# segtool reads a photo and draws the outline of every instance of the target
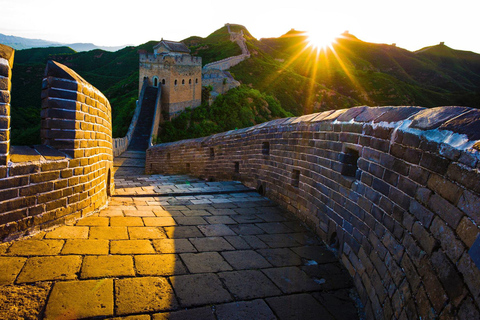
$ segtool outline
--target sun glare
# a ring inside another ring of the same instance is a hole
[[[332,46],[336,39],[336,38],[340,35],[331,33],[325,30],[320,30],[316,31],[310,31],[306,33],[308,45],[313,48],[317,49],[318,51],[322,50],[326,50],[328,48]]]

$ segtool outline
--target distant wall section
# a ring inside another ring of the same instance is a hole
[[[105,205],[109,196],[114,192],[111,117],[110,104],[103,94],[70,69],[60,64],[50,61],[47,66],[42,86],[42,124],[41,131],[42,145],[32,147],[7,147],[0,165],[0,240],[63,223],[68,220],[87,215]],[[0,45],[0,53],[5,53],[5,47]],[[3,97],[8,97],[8,90],[4,90]],[[6,58],[0,56],[0,65]],[[6,103],[0,102],[4,108]]]
[[[208,137],[157,145],[147,150],[146,172],[151,173],[187,173],[209,179],[231,179],[240,180],[275,201],[310,225],[332,249],[336,250],[355,283],[369,319],[418,319],[449,318],[470,319],[479,318],[480,294],[480,141],[480,110],[458,107],[427,109],[413,107],[388,107],[378,108],[358,107],[354,108],[272,121],[249,128],[227,132]]]

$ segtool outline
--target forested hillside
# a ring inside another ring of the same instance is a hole
[[[233,128],[223,125],[220,115],[211,110],[222,110],[213,106],[208,110],[191,111],[175,122],[164,124],[159,139],[163,141],[213,133],[219,130],[233,129],[239,125],[246,126],[279,116],[304,114],[331,109],[349,108],[358,105],[378,106],[383,105],[413,105],[427,107],[454,105],[480,107],[480,55],[472,52],[455,50],[443,44],[432,46],[413,52],[391,45],[364,42],[347,33],[338,38],[330,48],[320,51],[307,45],[307,39],[303,32],[292,30],[278,38],[256,40],[244,27],[233,25],[235,31],[243,30],[252,57],[230,69],[233,76],[245,86],[225,98],[220,98],[218,104],[230,108],[245,108],[239,114],[250,114],[235,123]],[[159,41],[152,41],[136,47],[127,47],[116,52],[97,50],[78,53],[67,47],[32,49],[16,51],[12,82],[12,144],[39,144],[41,82],[46,61],[52,59],[69,66],[104,93],[111,101],[113,117],[113,133],[115,137],[124,135],[130,122],[138,95],[138,50],[153,51],[153,45]],[[204,38],[194,36],[183,40],[194,54],[202,57],[204,64],[242,53],[240,48],[230,40],[227,28],[223,27]],[[259,105],[242,105],[245,94]],[[260,110],[268,110],[268,116],[261,116]],[[272,105],[281,112],[271,111]],[[249,92],[248,87],[258,90]],[[257,96],[263,97],[256,101]]]

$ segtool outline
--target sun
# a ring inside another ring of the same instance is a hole
[[[310,31],[306,32],[308,46],[309,46],[320,51],[325,50],[332,47],[339,35],[333,33],[326,30],[316,30],[314,31]]]

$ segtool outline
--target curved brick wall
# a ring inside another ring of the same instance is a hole
[[[219,134],[209,137],[154,146],[147,151],[146,171],[150,173],[189,173],[207,178],[224,179],[237,179],[255,188],[301,218],[316,231],[327,244],[338,252],[340,258],[352,276],[370,319],[417,318],[428,319],[438,317],[466,319],[479,318],[480,288],[479,234],[480,214],[480,142],[480,110],[460,107],[446,107],[431,109],[412,107],[386,107],[378,108],[358,107],[347,110],[332,111],[295,118],[276,120],[250,128]]]
[[[70,69],[56,62],[48,61],[42,86],[42,122],[41,131],[42,145],[31,147],[10,147],[9,141],[10,125],[10,102],[11,70],[13,63],[13,49],[0,44],[0,239],[9,238],[41,229],[89,214],[107,204],[107,196],[113,192],[113,164],[110,104],[103,94]]]

